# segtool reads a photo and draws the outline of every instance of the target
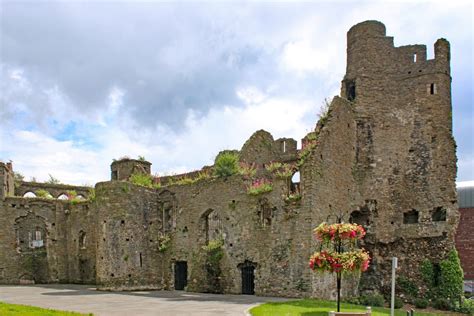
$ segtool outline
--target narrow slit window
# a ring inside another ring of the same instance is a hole
[[[437,94],[437,87],[435,83],[431,83],[430,86],[430,94],[432,95]]]
[[[286,141],[283,141],[283,153],[286,153]]]
[[[139,262],[141,268],[143,266],[143,262],[142,253],[139,253]]]
[[[413,56],[413,62],[415,62],[416,64],[417,60],[417,53],[414,53]]]

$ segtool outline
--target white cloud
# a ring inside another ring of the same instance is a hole
[[[200,168],[211,163],[219,151],[225,149],[240,149],[246,140],[257,130],[262,128],[272,133],[275,138],[284,137],[292,137],[299,141],[314,126],[317,106],[312,100],[296,99],[283,99],[268,97],[251,86],[239,92],[246,101],[246,105],[240,108],[228,106],[221,108],[213,108],[205,117],[198,117],[190,110],[186,119],[184,131],[178,134],[161,126],[151,133],[132,132],[131,121],[122,123],[122,127],[111,125],[99,127],[91,136],[90,141],[101,145],[96,148],[81,146],[72,141],[59,141],[45,134],[33,131],[10,131],[0,130],[2,139],[9,139],[8,145],[1,150],[13,161],[15,170],[23,174],[27,179],[34,177],[41,181],[47,180],[50,174],[64,182],[79,185],[86,183],[92,184],[109,179],[109,165],[113,159],[128,156],[132,158],[144,155],[152,164],[153,173],[166,174],[180,173]],[[110,119],[117,120],[116,116]]]

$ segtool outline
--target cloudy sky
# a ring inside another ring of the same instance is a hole
[[[182,2],[178,3],[117,1],[0,1],[0,160],[14,162],[14,169],[27,179],[47,180],[49,173],[63,182],[82,185],[109,179],[109,165],[114,158],[144,156],[153,163],[152,173],[168,174],[197,169],[212,162],[216,154],[223,149],[240,149],[245,140],[255,131],[264,128],[276,137],[292,137],[299,140],[313,128],[324,99],[338,94],[340,82],[345,72],[346,31],[353,25],[364,20],[375,19],[385,23],[388,35],[395,36],[395,46],[419,43],[428,45],[428,57],[433,58],[433,43],[442,36],[451,41],[454,134],[458,145],[458,181],[474,180],[473,47],[473,7],[470,1],[446,1],[360,2],[350,1],[290,3],[276,2]]]

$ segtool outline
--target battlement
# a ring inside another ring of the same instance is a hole
[[[432,60],[427,60],[426,45],[412,45],[397,47],[394,46],[393,37],[387,36],[384,24],[377,21],[365,21],[352,27],[347,34],[347,62],[346,79],[351,79],[362,76],[379,77],[384,77],[388,75],[398,75],[406,73],[410,68],[425,69],[424,73],[434,73],[439,72],[449,74],[449,67],[450,53],[449,42],[444,39],[440,39],[434,44],[435,58]]]

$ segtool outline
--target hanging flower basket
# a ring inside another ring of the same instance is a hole
[[[334,251],[322,251],[314,253],[310,258],[309,266],[313,271],[326,272],[356,272],[360,271],[363,272],[367,270],[369,265],[370,259],[368,252],[363,249],[356,250],[342,253],[338,253]]]
[[[323,242],[328,243],[333,241],[344,240],[349,240],[354,241],[362,239],[366,233],[363,227],[359,225],[355,224],[345,223],[328,224],[323,222],[313,231],[317,239]]]

